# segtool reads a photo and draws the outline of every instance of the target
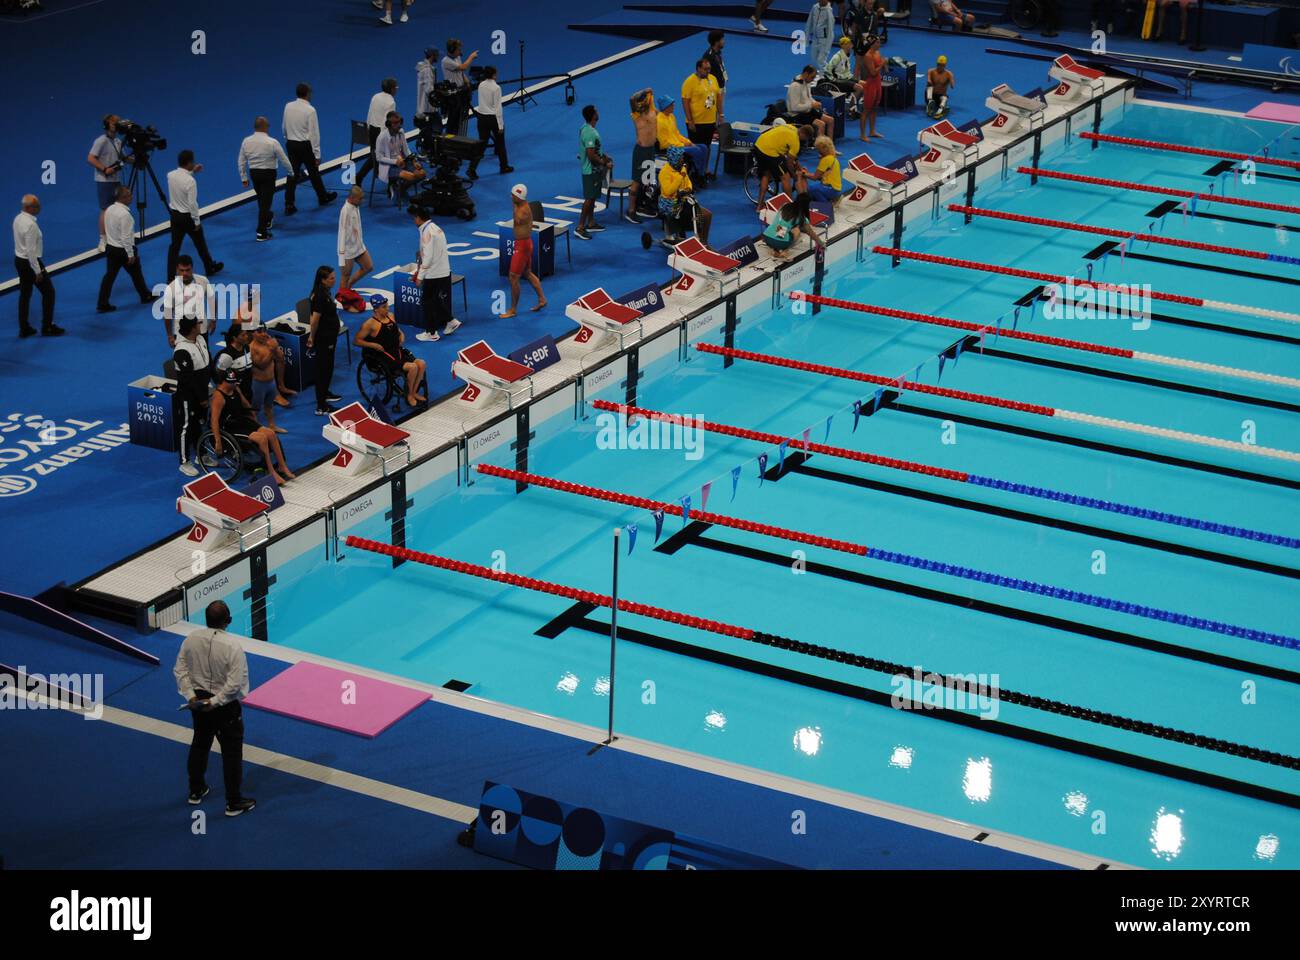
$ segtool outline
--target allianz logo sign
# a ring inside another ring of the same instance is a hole
[[[658,291],[653,289],[648,291],[642,296],[626,301],[624,305],[634,309],[641,310],[646,307],[656,307],[660,300],[660,295]]]
[[[29,492],[37,487],[36,481],[30,477],[9,475],[0,475],[0,497],[18,496]]]

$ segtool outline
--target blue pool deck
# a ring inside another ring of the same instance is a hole
[[[1087,869],[1118,865],[824,789],[628,739],[592,752],[603,732],[430,687],[431,699],[373,740],[246,708],[245,785],[258,810],[234,821],[220,816],[220,759],[211,758],[206,835],[191,833],[193,808],[184,802],[188,726],[170,672],[182,636],[162,630],[137,643],[162,660],[158,668],[6,617],[3,637],[8,665],[34,674],[103,673],[105,714],[98,721],[56,710],[8,710],[0,727],[0,754],[24,757],[24,774],[0,791],[0,853],[6,868],[481,868],[506,866],[458,845],[455,838],[474,816],[484,780],[492,780],[694,836],[800,868],[835,869]],[[251,685],[256,688],[304,654],[248,640]]]

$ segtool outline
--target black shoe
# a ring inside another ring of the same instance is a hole
[[[478,180],[478,174],[476,170],[471,168],[467,170],[467,177],[471,180]]]
[[[188,797],[187,802],[191,805],[198,805],[210,792],[210,788],[208,785],[204,785],[202,791],[197,793],[191,792]]]
[[[284,212],[287,215],[294,215],[297,211],[297,207],[294,205],[286,205]]]
[[[591,235],[584,229],[575,229],[574,234],[578,239],[586,241],[591,239]]]
[[[318,198],[318,201],[321,206],[327,205],[337,199],[337,192],[328,192],[322,197]]]
[[[236,817],[253,810],[256,805],[256,801],[250,798],[241,798],[232,802],[227,802],[225,812],[226,817]]]
[[[327,403],[324,407],[318,406],[315,411],[316,415],[321,416],[327,416],[336,411],[336,408]]]
[[[273,235],[268,231],[264,233],[258,233],[255,237],[256,241],[261,242],[271,240]]]
[[[49,326],[43,326],[41,332],[42,336],[51,336],[51,337],[64,335],[66,331],[52,322]]]
[[[140,299],[140,303],[143,305],[150,305],[161,299],[161,295],[151,294]]]
[[[1042,35],[1045,38],[1054,38],[1059,36],[1058,32],[1054,30],[1045,31]]]
[[[326,401],[331,404],[341,402],[342,397],[336,394],[328,393],[326,397]]]
[[[640,225],[641,221],[634,211],[628,211],[623,215],[623,219],[627,222],[634,225]]]
[[[36,335],[38,331],[29,325],[20,326],[20,334],[19,332],[20,339],[24,339]]]
[[[600,232],[606,230],[605,226],[594,221],[588,224],[587,230],[589,233],[594,232]]]
[[[224,262],[217,262],[207,269],[206,276],[211,277],[221,272],[224,268]]]
[[[101,304],[97,305],[96,309],[98,313],[106,313],[115,311],[117,308],[111,304]]]
[[[511,166],[505,166],[500,169],[500,174],[508,174],[514,172],[514,168]]]

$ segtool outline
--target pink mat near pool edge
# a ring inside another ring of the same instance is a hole
[[[1248,118],[1268,120],[1289,123],[1300,123],[1300,107],[1274,102],[1262,102],[1245,114]]]
[[[244,701],[246,705],[346,732],[368,737],[376,736],[429,698],[427,693],[407,687],[304,661],[294,664],[251,692]],[[354,685],[345,703],[345,682]]]

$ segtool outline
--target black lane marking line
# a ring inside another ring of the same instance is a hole
[[[1058,750],[1279,805],[1300,809],[1300,796],[1211,773],[998,720],[983,719],[977,715],[943,708],[912,710],[908,712]],[[624,627],[619,629],[619,638],[636,644],[863,701],[893,709],[891,694],[797,670],[675,640],[646,632]],[[610,625],[582,616],[572,624],[578,629],[608,638]]]
[[[870,574],[822,562],[805,560],[805,570],[837,580],[905,595],[915,598],[1096,639],[1236,671],[1252,673],[1293,684],[1300,684],[1300,672],[1227,655],[1184,646],[1021,608]],[[705,536],[702,529],[690,542],[695,546],[784,568],[789,566],[791,558],[782,554]]]
[[[1129,259],[1212,272],[1218,274],[1226,274],[1249,279],[1281,283],[1292,285],[1300,285],[1300,278],[1282,276],[1251,271],[1219,265],[1162,257],[1146,253],[1130,252],[1126,255]]]
[[[1200,329],[1297,346],[1300,346],[1300,338],[1264,331],[1218,323],[1211,321],[1197,320],[1159,313],[1151,313],[1148,318],[1153,322],[1160,322]],[[1044,287],[1039,286],[1014,303],[1022,307],[1041,297]],[[1100,318],[1130,320],[1130,318],[1110,314],[1104,305],[1085,305],[1085,309],[1096,310]],[[1062,298],[1058,302],[1063,305],[1077,306],[1082,302],[1077,298]]]
[[[596,609],[595,605],[582,601],[575,601],[571,606],[536,631],[536,635],[551,639],[556,638],[579,620]]]
[[[1217,178],[1221,174],[1232,170],[1237,161],[1222,160],[1212,166],[1204,172],[1204,176]],[[1260,178],[1300,183],[1300,177],[1276,173],[1259,171],[1257,168],[1253,176]]]
[[[1294,579],[1300,579],[1300,570],[1264,562],[1081,523],[884,482],[822,468],[800,465],[791,471],[820,479],[865,488],[1028,523],[1130,544],[1156,550]]]
[[[896,402],[892,409],[905,413],[942,420],[950,420],[995,431],[1149,461],[1247,481],[1300,491],[1300,480],[1249,471],[1147,451],[1133,447],[1128,447],[1043,431],[1021,426]]]
[[[1118,248],[1118,243],[1112,240],[1108,240],[1101,243],[1084,255],[1085,259],[1095,261],[1113,249]]]
[[[1106,368],[1055,359],[1044,358],[1016,352],[986,347],[983,355],[1111,379],[1162,389],[1210,397],[1222,400],[1276,409],[1292,413],[1300,413],[1300,404],[1264,398],[1189,384],[1174,382],[1113,370]]]
[[[1289,232],[1295,232],[1300,231],[1300,226],[1291,226],[1284,224],[1215,213],[1209,213],[1199,210],[1194,214],[1187,214],[1195,218],[1269,229],[1275,231],[1280,229]],[[1159,218],[1178,208],[1178,201],[1167,201],[1148,211],[1147,218]]]

